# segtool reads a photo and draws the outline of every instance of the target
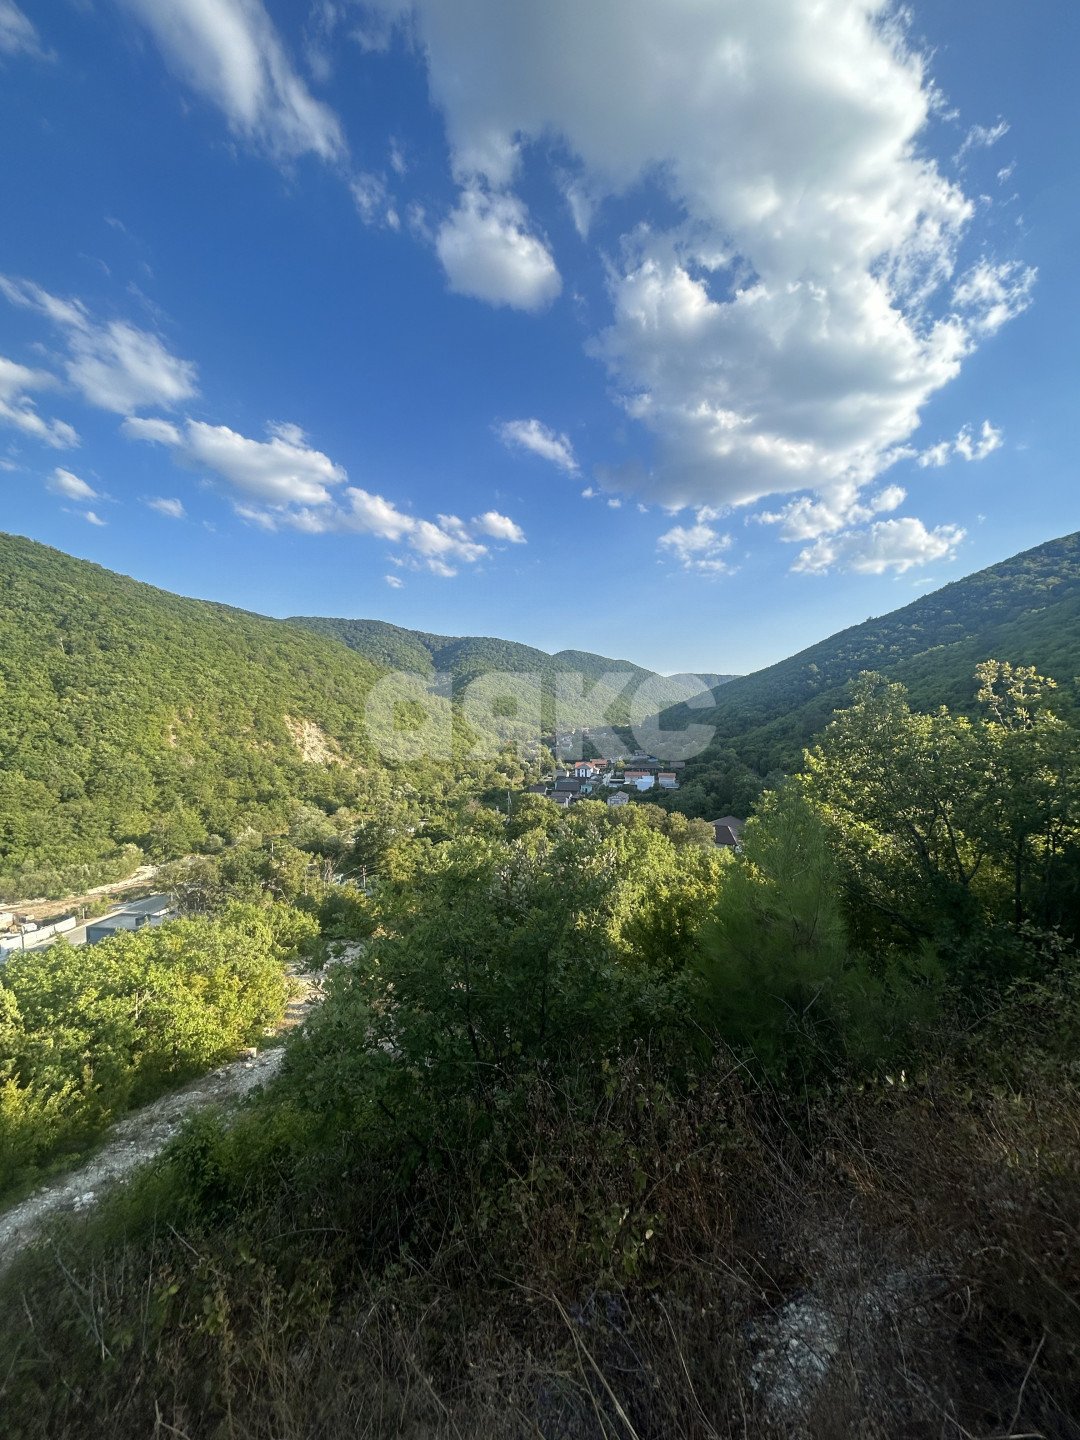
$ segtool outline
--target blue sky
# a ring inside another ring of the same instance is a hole
[[[555,0],[510,7],[502,0],[275,3],[271,0],[0,0],[0,184],[0,525],[166,588],[267,612],[369,616],[445,633],[497,634],[547,648],[589,648],[665,670],[749,670],[1078,524],[1071,437],[1076,379],[1078,133],[1070,97],[1080,46],[1080,15],[1070,7],[937,0],[899,11],[873,0],[700,0]]]

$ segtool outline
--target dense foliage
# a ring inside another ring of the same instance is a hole
[[[554,806],[540,796],[505,797],[521,770],[508,756],[484,771],[381,772],[383,805],[293,804],[271,842],[242,837],[163,872],[187,920],[96,966],[57,947],[56,971],[13,968],[0,982],[0,1026],[18,1065],[3,1093],[28,1096],[20,1136],[50,1135],[50,1100],[92,1128],[241,1035],[239,993],[227,968],[277,925],[329,958],[326,1000],[288,1047],[278,1079],[241,1114],[201,1116],[158,1162],[92,1220],[72,1220],[0,1281],[0,1404],[14,1440],[152,1433],[275,1440],[366,1434],[607,1437],[873,1436],[888,1440],[1005,1434],[1072,1440],[1080,1407],[1080,1076],[1080,733],[1065,665],[1073,634],[1057,634],[1054,667],[1008,649],[993,660],[973,608],[944,652],[920,652],[910,613],[896,634],[912,666],[974,662],[951,707],[885,673],[859,673],[846,705],[758,802],[738,854],[715,847],[710,827],[659,804]],[[1058,623],[1076,597],[1040,600],[1049,565],[1071,587],[1074,539],[1014,561],[1015,605],[986,571],[974,600],[1004,636]],[[206,1018],[189,1002],[208,966],[232,1008]],[[734,741],[715,754],[751,804],[753,770]],[[187,982],[170,989],[169,933],[183,936]],[[163,995],[164,1023],[140,1030],[151,979]],[[859,644],[836,656],[835,681],[860,659]]]
[[[1080,673],[1080,537],[1080,532],[1054,540],[933,592],[896,611],[854,626],[777,664],[731,682],[718,691],[714,710],[673,710],[666,723],[678,728],[686,721],[713,724],[718,732],[707,752],[689,763],[681,793],[669,803],[694,815],[747,814],[747,804],[766,784],[798,768],[802,750],[849,699],[847,687],[862,671],[874,671],[906,686],[915,709],[928,710],[940,705],[969,712],[974,706],[970,679],[977,665],[993,656],[1017,665],[1032,665],[1065,687]]]
[[[123,1112],[235,1055],[282,1017],[289,990],[284,963],[318,933],[311,918],[287,907],[232,904],[217,918],[179,920],[75,949],[62,941],[48,949],[19,953],[0,968],[0,1192],[31,1177],[39,1166],[67,1152],[78,1152]]]
[[[543,732],[550,733],[558,722],[560,727],[629,723],[629,698],[620,693],[623,686],[632,690],[643,681],[655,679],[654,673],[625,660],[617,660],[578,650],[564,650],[552,655],[527,645],[489,637],[450,637],[405,629],[380,621],[298,617],[292,623],[338,640],[374,663],[423,675],[451,675],[454,695],[460,699],[472,681],[502,672],[538,677],[542,687],[540,716]],[[565,674],[580,676],[584,693],[562,696],[556,709],[556,677]],[[618,675],[617,683],[603,683],[606,676]],[[721,682],[727,677],[709,677],[709,683]]]
[[[329,808],[356,795],[355,766],[369,755],[362,724],[364,699],[378,672],[344,649],[284,625],[212,604],[174,597],[21,539],[0,539],[0,874],[101,861],[129,841],[153,857],[184,852],[214,835],[227,838],[249,826],[265,832],[279,829],[297,798]],[[324,735],[333,763],[310,763],[297,736],[304,721]]]
[[[470,758],[475,734],[458,726],[451,756],[403,763],[384,757],[365,729],[365,703],[380,671],[342,645],[294,626],[206,602],[178,598],[24,540],[0,535],[0,899],[60,895],[131,872],[140,859],[165,860],[193,850],[213,850],[248,835],[282,834],[313,810],[330,815],[344,807],[369,827],[386,829],[466,794],[522,780],[521,763]]]
[[[401,628],[382,621],[297,617],[292,623],[339,640],[374,663],[387,668],[449,673],[466,682],[491,671],[556,673],[560,670],[577,670],[593,681],[610,672],[621,671],[642,681],[653,673],[626,660],[617,660],[578,650],[564,650],[553,655],[530,646],[490,637],[450,637]]]
[[[61,1290],[49,1251],[26,1258],[7,1283],[23,1296],[0,1325],[1,1389],[17,1437],[138,1433],[158,1423],[183,1433],[246,1437],[354,1434],[358,1416],[380,1417],[371,1433],[715,1436],[868,1433],[904,1440],[947,1433],[1068,1435],[1080,1393],[1074,1292],[1080,1211],[1080,1096],[1074,1067],[1079,1018],[1080,739],[1052,684],[1031,669],[991,661],[979,668],[973,715],[913,710],[903,688],[870,674],[806,758],[805,771],[766,798],[738,856],[714,847],[708,827],[643,803],[616,811],[587,800],[568,813],[530,796],[505,817],[472,801],[444,811],[439,823],[387,837],[371,894],[311,880],[351,839],[313,812],[288,841],[184,861],[172,879],[191,910],[218,910],[250,892],[296,899],[353,946],[272,1089],[237,1121],[205,1116],[135,1187],[61,1246]],[[63,1352],[76,1382],[58,1388],[47,1357]],[[106,1039],[117,1009],[96,1005]],[[88,1310],[89,1275],[108,1277]]]

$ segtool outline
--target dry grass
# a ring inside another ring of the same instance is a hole
[[[11,1276],[0,1326],[0,1408],[7,1440],[92,1440],[140,1435],[204,1440],[342,1440],[346,1437],[589,1440],[704,1440],[781,1435],[823,1439],[1073,1440],[1080,1432],[1080,1102],[1070,1090],[972,1100],[945,1074],[920,1087],[856,1093],[791,1110],[730,1067],[718,1069],[688,1097],[665,1099],[642,1064],[627,1062],[588,1115],[573,1117],[557,1089],[537,1082],[524,1128],[499,1185],[477,1160],[418,1178],[378,1254],[369,1247],[374,1219],[386,1220],[387,1197],[355,1180],[335,1193],[281,1193],[252,1220],[225,1216],[206,1228],[142,1224],[126,1241],[72,1231]]]

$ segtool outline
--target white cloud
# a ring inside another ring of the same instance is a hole
[[[515,544],[526,544],[526,537],[522,528],[510,518],[492,510],[474,519],[473,524],[480,532],[493,538]]]
[[[557,433],[535,418],[507,421],[496,427],[496,432],[505,445],[525,449],[554,464],[569,473],[576,473],[579,468],[570,439],[565,433]]]
[[[716,575],[729,572],[730,566],[721,558],[732,544],[731,536],[719,533],[699,516],[694,526],[676,526],[659,537],[658,547],[680,563],[683,569]]]
[[[97,527],[104,527],[107,523],[92,510],[85,511],[83,517],[88,523]]]
[[[87,502],[101,498],[89,484],[68,470],[57,466],[47,482],[47,486],[52,493],[74,501]]]
[[[37,58],[50,58],[42,45],[35,26],[13,0],[0,0],[0,55],[10,55],[24,54]]]
[[[329,503],[331,487],[345,482],[346,472],[323,453],[298,440],[296,432],[290,431],[287,438],[273,432],[269,441],[258,441],[244,436],[226,426],[188,420],[186,424],[185,455],[192,464],[210,469],[243,493],[269,505],[321,505]]]
[[[793,568],[801,573],[824,574],[834,569],[877,575],[892,571],[901,574],[912,568],[941,559],[952,559],[965,534],[964,530],[954,525],[943,525],[930,530],[917,518],[904,518],[877,522],[864,529],[848,531],[819,541],[801,552]]]
[[[193,363],[173,356],[155,334],[137,328],[124,321],[109,321],[105,325],[73,332],[69,341],[72,357],[66,366],[68,377],[88,402],[115,413],[124,414],[149,406],[174,407],[196,394],[196,368]]]
[[[402,512],[383,497],[360,488],[351,488],[348,492],[353,528],[360,529],[392,541],[400,540],[410,532],[414,523],[413,517]]]
[[[531,311],[542,309],[561,292],[561,277],[547,246],[527,229],[528,219],[524,206],[514,196],[503,194],[490,195],[476,186],[463,190],[457,207],[439,229],[435,248],[453,291],[499,305]]]
[[[587,240],[597,208],[597,200],[580,180],[574,177],[564,177],[562,183],[562,192],[578,235],[583,240]]]
[[[269,425],[269,440],[255,440],[225,426],[187,419],[181,427],[156,418],[128,418],[120,428],[130,438],[168,445],[181,463],[209,473],[240,494],[233,507],[239,518],[272,532],[285,526],[308,534],[365,533],[408,548],[411,563],[443,576],[455,575],[457,563],[475,564],[489,553],[475,532],[491,535],[494,524],[503,526],[498,538],[512,539],[508,527],[517,528],[512,521],[491,511],[470,527],[455,515],[439,515],[436,522],[412,516],[381,495],[347,484],[347,471],[309,443],[301,427],[281,422]],[[180,502],[148,502],[160,509]]]
[[[947,441],[939,442],[923,451],[918,455],[917,462],[921,468],[939,468],[946,465],[953,451],[953,442]]]
[[[899,508],[906,498],[907,493],[901,486],[894,484],[885,487],[873,497],[870,503],[870,508],[876,513],[887,513]]]
[[[345,483],[346,471],[321,452],[309,446],[299,426],[271,425],[269,440],[259,442],[227,427],[188,419],[182,429],[157,419],[128,421],[121,428],[132,438],[168,444],[185,463],[211,472],[247,497],[270,507],[321,506],[330,504],[332,487]]]
[[[178,520],[186,519],[186,512],[181,500],[173,498],[155,497],[147,499],[146,503],[149,507],[167,518]]]
[[[988,420],[984,420],[976,437],[970,424],[963,426],[953,441],[941,441],[919,453],[917,457],[917,464],[923,468],[939,468],[945,466],[954,455],[968,462],[981,461],[1003,445],[1003,432],[992,425]]]
[[[399,589],[404,587],[404,581],[399,577],[388,573],[384,578],[385,583],[390,587],[394,589]]]
[[[953,303],[972,333],[981,336],[991,336],[1004,324],[1028,308],[1037,274],[1035,268],[1025,267],[1018,262],[993,263],[989,261],[981,261],[964,275],[953,294]]]
[[[371,172],[358,172],[349,184],[358,211],[365,225],[383,225],[395,231],[400,228],[400,217],[391,199],[384,177]]]
[[[1010,128],[1008,122],[1000,119],[994,126],[985,126],[977,123],[969,129],[954,159],[959,164],[971,150],[979,148],[990,148],[1006,135]]]
[[[48,372],[31,369],[0,355],[0,423],[12,426],[54,448],[70,448],[78,445],[79,438],[75,430],[64,421],[45,419],[39,414],[31,397],[31,392],[57,386],[56,378]]]
[[[981,461],[1003,445],[1003,431],[992,426],[988,420],[984,420],[977,439],[973,437],[971,425],[964,426],[958,434],[955,443],[956,453],[966,461]]]
[[[467,537],[460,522],[452,523],[447,529],[426,520],[417,520],[408,534],[408,544],[427,560],[432,569],[431,561],[444,566],[457,559],[473,564],[487,553],[487,549],[482,543],[476,542]],[[451,517],[452,522],[457,518]]]
[[[798,542],[812,539],[870,520],[876,514],[892,512],[906,500],[906,492],[900,485],[888,485],[865,500],[861,499],[858,487],[853,485],[836,487],[818,499],[803,497],[791,502],[778,512],[762,512],[750,518],[761,523],[778,525],[781,540]]]
[[[129,438],[177,446],[183,442],[179,429],[171,422],[158,418],[126,417],[121,426],[122,432]]]
[[[238,503],[234,505],[234,513],[242,520],[270,532],[277,531],[279,518],[274,512],[260,510],[256,507]]]
[[[68,379],[90,404],[124,415],[148,406],[174,407],[197,393],[197,370],[195,364],[172,355],[158,335],[120,320],[96,322],[82,302],[56,297],[32,282],[0,276],[0,291],[12,303],[44,315],[64,332],[68,355],[64,368]]]
[[[332,109],[314,98],[292,64],[274,24],[260,0],[123,0],[129,10],[147,27],[171,69],[222,110],[233,132],[281,161],[312,153],[325,160],[340,159],[347,148],[340,124]]]
[[[487,546],[474,539],[459,517],[439,515],[438,523],[408,515],[384,497],[359,487],[347,487],[340,503],[317,510],[284,511],[279,518],[281,522],[310,533],[348,532],[369,534],[393,543],[402,543],[413,553],[406,562],[447,578],[455,575],[458,563],[474,564],[488,554]]]
[[[620,243],[604,246],[613,318],[593,344],[630,416],[652,435],[653,463],[610,476],[625,490],[667,506],[743,503],[774,494],[860,492],[903,453],[930,398],[956,376],[976,344],[1027,303],[1035,272],[988,259],[950,294],[960,243],[975,222],[976,206],[930,156],[943,106],[927,64],[904,34],[904,13],[886,0],[758,0],[753,4],[683,0],[550,0],[540,7],[493,0],[378,0],[384,16],[411,16],[433,99],[445,116],[452,172],[464,191],[461,205],[439,235],[439,252],[454,287],[492,301],[537,306],[557,292],[558,272],[545,244],[519,265],[531,235],[524,209],[511,193],[528,146],[531,166],[556,150],[553,179],[573,209],[579,234],[593,233],[601,210],[627,217]],[[641,206],[642,179],[664,191],[673,220],[659,221],[664,205]]]

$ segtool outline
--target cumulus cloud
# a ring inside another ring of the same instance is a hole
[[[100,517],[93,510],[89,510],[83,513],[83,518],[92,525],[98,527],[104,527],[107,522]]]
[[[988,258],[956,284],[957,256],[976,216],[973,202],[930,156],[931,127],[942,108],[926,62],[903,33],[903,13],[885,0],[759,0],[755,3],[630,0],[551,0],[544,5],[506,5],[503,0],[378,0],[384,17],[409,16],[427,65],[432,96],[445,117],[453,173],[463,191],[461,204],[439,234],[439,252],[454,287],[489,301],[535,308],[557,293],[558,271],[546,243],[530,248],[531,226],[513,190],[530,144],[530,163],[557,147],[555,183],[572,208],[580,235],[594,234],[606,211],[623,224],[619,244],[604,243],[612,319],[592,343],[629,415],[652,436],[652,462],[610,475],[623,489],[668,506],[745,503],[773,494],[862,492],[906,450],[928,400],[955,377],[972,349],[1028,303],[1035,271]],[[639,205],[643,179],[663,190],[670,207]],[[997,139],[996,128],[972,134],[971,145]]]
[[[525,539],[516,523],[492,510],[469,525],[453,514],[439,514],[434,521],[408,514],[382,495],[348,483],[347,470],[311,444],[299,426],[280,422],[268,426],[268,440],[253,439],[225,426],[187,419],[180,426],[156,417],[128,417],[120,428],[129,438],[168,445],[179,462],[224,482],[234,496],[234,511],[242,519],[269,531],[287,528],[314,535],[334,533],[366,534],[406,547],[408,563],[444,577],[455,575],[457,564],[475,564],[489,553],[480,535],[507,540]],[[149,502],[164,513],[173,515],[173,501]]]
[[[693,526],[676,526],[659,537],[657,544],[659,549],[678,562],[684,570],[716,575],[729,572],[730,566],[722,557],[732,544],[731,535],[718,533],[700,511]]]
[[[966,424],[956,436],[955,447],[956,453],[966,461],[981,461],[1003,445],[1003,431],[992,426],[988,420],[984,420],[977,439],[973,435],[971,426]]]
[[[31,396],[34,391],[56,387],[56,377],[45,371],[32,369],[0,355],[0,424],[9,425],[54,448],[70,448],[79,444],[79,437],[73,428],[64,421],[43,418],[38,412]]]
[[[179,429],[171,422],[158,418],[126,417],[121,426],[122,432],[129,438],[178,446],[183,442]]]
[[[340,123],[332,110],[313,96],[291,62],[282,41],[261,0],[168,0],[122,0],[128,10],[148,29],[170,68],[223,112],[233,133],[279,160],[290,160],[310,152],[325,160],[339,160],[347,150]]]
[[[941,441],[919,453],[917,457],[917,464],[923,468],[937,468],[945,466],[955,455],[968,462],[981,461],[1003,445],[1003,432],[988,421],[984,420],[977,436],[970,424],[963,426],[953,441]]]
[[[526,537],[522,528],[510,518],[498,512],[491,510],[474,519],[473,525],[480,532],[493,538],[515,544],[526,544]]]
[[[896,510],[906,500],[906,492],[900,485],[888,485],[863,501],[856,486],[841,487],[817,499],[803,496],[776,512],[762,512],[752,517],[757,522],[778,525],[781,539],[798,542],[816,538],[871,519],[874,515]]]
[[[489,194],[476,186],[463,190],[456,208],[439,229],[434,245],[453,291],[492,303],[530,311],[541,310],[561,292],[561,277],[551,254],[544,243],[528,230],[528,216],[521,202],[509,194]]]
[[[0,0],[0,55],[12,56],[22,54],[37,58],[50,58],[41,43],[37,30],[31,21],[13,0]]]
[[[403,562],[446,578],[456,575],[459,563],[474,564],[487,555],[487,547],[473,537],[460,518],[450,515],[438,515],[437,522],[415,517],[401,510],[386,498],[358,487],[349,487],[344,493],[343,502],[327,511],[295,517],[286,517],[287,521],[314,532],[338,531],[364,533],[393,542],[403,543],[412,554]]]
[[[225,426],[190,420],[186,423],[183,453],[192,464],[212,471],[244,494],[269,505],[323,505],[330,501],[332,487],[345,482],[346,472],[327,456],[298,439],[296,433],[273,433],[268,441],[253,440]]]
[[[97,492],[86,482],[67,469],[56,467],[47,482],[47,486],[52,493],[74,501],[89,502],[100,498]]]
[[[552,463],[569,473],[576,473],[579,468],[570,439],[565,433],[557,433],[536,418],[507,421],[497,426],[496,433],[507,447],[524,449]]]
[[[252,439],[228,427],[188,419],[181,428],[157,418],[126,419],[121,428],[129,437],[169,445],[185,463],[210,472],[250,499],[272,507],[329,505],[332,487],[344,484],[347,472],[322,452],[308,445],[301,429],[291,425],[270,425],[268,440]]]
[[[70,337],[71,358],[65,367],[68,377],[89,403],[118,414],[126,414],[147,406],[174,407],[196,394],[196,368],[193,363],[172,355],[157,335],[137,328],[124,321],[110,321],[102,326],[76,330]]]
[[[399,589],[404,587],[404,581],[399,577],[388,573],[384,578],[385,583],[392,589]]]
[[[167,518],[181,520],[186,517],[186,512],[182,502],[177,498],[154,497],[147,499],[146,503],[149,507]]]
[[[942,525],[930,530],[917,518],[903,518],[877,522],[864,529],[844,532],[829,538],[823,538],[801,552],[793,569],[810,574],[824,574],[836,569],[862,574],[880,575],[890,571],[901,574],[912,568],[942,559],[952,559],[966,531],[954,525]]]
[[[54,296],[33,282],[0,275],[0,292],[12,303],[45,316],[63,332],[68,353],[64,368],[67,378],[90,404],[125,415],[149,406],[174,407],[197,393],[197,370],[194,363],[172,355],[158,335],[121,320],[98,322],[81,302]]]

